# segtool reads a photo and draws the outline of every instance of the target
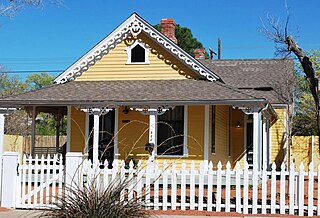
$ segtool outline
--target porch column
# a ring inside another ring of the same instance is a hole
[[[259,112],[254,112],[253,115],[253,165],[254,169],[261,170],[261,148],[262,142],[261,144],[262,132],[261,113]]]
[[[99,123],[99,119],[101,115],[104,115],[113,109],[108,109],[103,107],[101,108],[92,108],[86,111],[88,112],[94,116],[93,122],[94,120],[93,131],[93,166],[96,167],[98,166],[99,162]]]
[[[156,123],[157,113],[157,109],[149,109],[149,143],[154,145],[155,147],[156,143]],[[155,152],[155,148],[154,148],[150,157],[150,161],[153,162],[154,160]]]
[[[267,167],[268,165],[268,123],[267,119],[264,118],[263,121],[263,135],[262,152],[262,158],[263,160],[262,167]]]
[[[4,139],[4,124],[5,120],[4,113],[1,113],[1,110],[0,113],[0,196],[2,196],[2,165],[3,167],[2,163],[3,155]],[[0,197],[0,201],[2,201],[1,199]]]
[[[36,115],[37,117],[36,112],[36,108],[34,105],[32,108],[32,126],[31,141],[31,155],[35,154],[34,153],[35,142],[36,140],[35,141],[36,129]]]
[[[100,110],[98,109],[93,109],[94,123],[93,130],[94,128],[93,135],[93,166],[96,167],[99,163],[98,151],[99,141],[99,120]]]

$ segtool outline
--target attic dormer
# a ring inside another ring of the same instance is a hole
[[[125,64],[149,64],[149,54],[150,50],[148,46],[144,43],[142,41],[136,40],[132,45],[128,46],[126,50],[127,52],[127,63]]]

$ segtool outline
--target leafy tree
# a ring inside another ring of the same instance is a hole
[[[26,90],[26,84],[19,80],[19,78],[15,76],[10,76],[6,73],[3,71],[1,72],[0,73],[0,96],[1,98],[7,96],[20,93]]]
[[[26,80],[26,83],[28,87],[28,90],[33,90],[40,89],[42,88],[53,84],[54,77],[49,75],[47,72],[43,72],[39,74],[37,74],[35,73],[28,76]]]
[[[203,44],[193,37],[193,35],[190,29],[186,27],[182,27],[178,24],[177,23],[175,30],[175,35],[177,39],[178,42],[178,46],[182,48],[185,51],[192,56],[194,56],[194,49],[199,48],[203,48]],[[153,26],[159,31],[161,31],[161,26],[162,25],[158,24]],[[206,52],[206,56],[208,57],[208,55]]]

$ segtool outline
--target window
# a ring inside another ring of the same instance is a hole
[[[158,117],[157,146],[157,155],[176,155],[182,156],[184,153],[184,106],[177,106],[173,109],[171,109]]]
[[[137,45],[132,49],[131,54],[131,63],[141,62],[145,62],[145,52],[144,48],[142,48],[139,44]]]
[[[211,153],[215,153],[216,151],[215,152],[216,148],[215,139],[216,138],[215,134],[216,118],[215,120],[216,116],[216,106],[212,106],[212,119],[211,134]]]
[[[149,49],[147,45],[142,42],[137,40],[136,42],[135,42],[127,48],[127,56],[128,54],[127,64],[149,64],[149,60],[148,57],[149,53]]]

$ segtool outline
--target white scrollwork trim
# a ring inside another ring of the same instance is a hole
[[[66,75],[62,74],[62,76],[55,82],[59,83],[63,83],[72,80],[74,80],[81,75],[105,55],[109,53],[113,49],[130,35],[137,36],[143,31],[165,48],[182,61],[192,69],[205,78],[210,81],[214,81],[218,79],[218,77],[205,67],[203,66],[175,44],[175,43],[157,33],[155,29],[137,15],[134,15],[126,21],[118,29],[109,36],[97,47],[88,55],[84,56],[81,60],[80,64],[75,64],[75,66],[69,70],[73,73],[66,73]]]

